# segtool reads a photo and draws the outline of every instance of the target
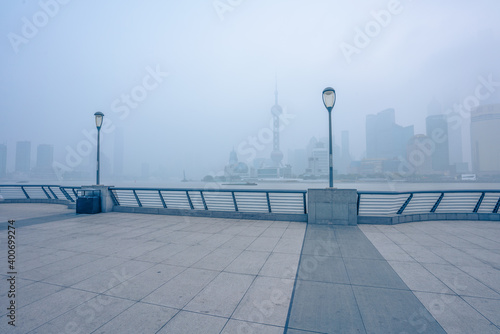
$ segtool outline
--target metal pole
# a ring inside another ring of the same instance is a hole
[[[332,131],[331,114],[331,110],[329,110],[329,187],[332,188],[333,188],[333,162],[332,143]]]
[[[96,181],[96,185],[99,185],[100,183],[100,130],[98,127],[97,144],[97,162]]]

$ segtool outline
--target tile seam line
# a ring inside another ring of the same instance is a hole
[[[292,291],[292,294],[290,298],[290,302],[285,323],[284,330],[284,334],[287,334],[293,304],[297,285],[300,268],[302,260],[302,258],[304,247],[306,241],[307,231],[309,227],[309,224],[307,223],[304,231],[304,235],[303,237],[301,250],[299,256],[299,260],[297,266],[297,268]]]

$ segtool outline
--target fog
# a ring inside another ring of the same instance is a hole
[[[181,180],[185,170],[187,178],[200,180],[204,175],[223,172],[233,148],[238,151],[240,161],[247,159],[242,149],[251,147],[251,139],[262,137],[254,149],[258,157],[269,157],[273,143],[262,139],[264,129],[269,128],[277,83],[280,104],[284,110],[280,143],[286,162],[288,149],[304,148],[312,137],[328,137],[328,115],[321,98],[322,90],[329,85],[335,88],[338,97],[332,114],[335,142],[340,142],[341,131],[349,130],[351,155],[356,159],[363,159],[366,150],[365,129],[366,115],[394,107],[398,125],[415,125],[415,134],[425,133],[425,119],[430,101],[437,98],[445,112],[467,100],[485,80],[493,83],[480,104],[500,103],[500,24],[498,18],[500,3],[494,0],[465,1],[387,0],[380,1],[208,0],[176,1],[117,1],[20,0],[3,2],[0,6],[1,57],[0,142],[7,145],[7,171],[14,171],[16,141],[31,141],[32,161],[36,159],[37,144],[54,145],[54,161],[60,170],[95,169],[95,131],[94,113],[99,110],[105,114],[101,135],[102,167],[110,175],[119,150],[123,155],[123,174],[139,175],[145,162],[152,173],[159,170],[166,179]],[[470,161],[467,115],[463,115],[464,160]]]

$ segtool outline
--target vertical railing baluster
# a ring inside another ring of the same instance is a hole
[[[49,185],[48,188],[54,197],[56,199],[60,199],[58,197],[51,188]]]
[[[270,202],[269,192],[266,192],[266,196],[268,208],[268,212],[271,213],[272,213],[271,203]]]
[[[500,196],[494,208],[492,213],[498,213],[498,212],[500,208]]]
[[[133,190],[133,194],[134,194],[136,200],[139,207],[142,207],[142,204],[136,192],[136,190]]]
[[[23,192],[27,199],[30,199],[30,197],[24,188],[24,186],[21,186],[21,188]]]
[[[444,192],[442,192],[440,196],[434,205],[430,212],[433,213],[436,211],[444,196]]]
[[[113,201],[114,205],[119,206],[120,206],[119,200],[118,199],[113,189],[109,189],[109,192]]]
[[[194,210],[194,206],[190,197],[189,192],[190,191],[186,190],[186,194],[189,204],[190,208],[193,210]]]
[[[235,194],[233,190],[232,193],[231,191],[234,207],[235,211],[240,211],[238,210],[238,206],[237,204]]]
[[[307,205],[306,196],[306,192],[304,192],[303,195],[303,204],[304,214],[307,214]]]
[[[60,189],[60,190],[67,199],[71,202],[75,202],[74,200],[67,192],[63,187],[58,188]]]
[[[158,190],[158,193],[161,200],[162,204],[164,208],[167,208],[167,205],[165,201],[161,192],[161,190]]]
[[[485,196],[485,192],[482,192],[482,193],[473,211],[473,213],[477,213]]]
[[[200,190],[200,194],[205,211],[206,210],[208,210],[208,206],[207,206],[205,198],[202,190]]]
[[[44,186],[41,186],[41,188],[45,194],[47,198],[47,199],[51,199],[51,198],[48,192],[46,191]]]
[[[402,206],[398,211],[397,214],[400,215],[402,214],[410,202],[413,196],[413,193],[410,193],[409,197],[407,198],[405,202]]]

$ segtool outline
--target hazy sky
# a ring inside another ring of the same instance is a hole
[[[0,142],[9,145],[9,169],[13,169],[15,141],[32,140],[33,159],[37,144],[54,144],[56,161],[69,168],[78,168],[69,164],[68,152],[80,150],[80,156],[88,155],[85,132],[95,130],[93,112],[102,111],[110,128],[101,138],[104,153],[112,156],[114,137],[118,128],[123,129],[125,173],[138,173],[142,162],[148,162],[152,171],[163,165],[172,177],[181,178],[183,169],[194,178],[223,170],[232,148],[250,149],[250,137],[265,138],[271,118],[276,73],[278,78],[279,102],[289,115],[281,135],[281,149],[286,154],[289,148],[303,148],[312,136],[328,136],[327,113],[321,101],[321,92],[328,85],[337,90],[337,102],[334,109],[334,132],[339,142],[341,130],[349,130],[353,155],[359,159],[365,151],[365,116],[391,107],[396,109],[396,121],[402,125],[415,125],[415,133],[425,133],[427,106],[434,96],[446,110],[474,95],[481,79],[500,82],[500,2],[493,0],[466,1],[448,0],[355,1],[239,0],[144,1],[12,0],[0,4],[1,61]],[[490,96],[481,100],[483,104],[500,102],[500,86],[493,86]],[[272,144],[257,141],[258,155],[267,158]]]

